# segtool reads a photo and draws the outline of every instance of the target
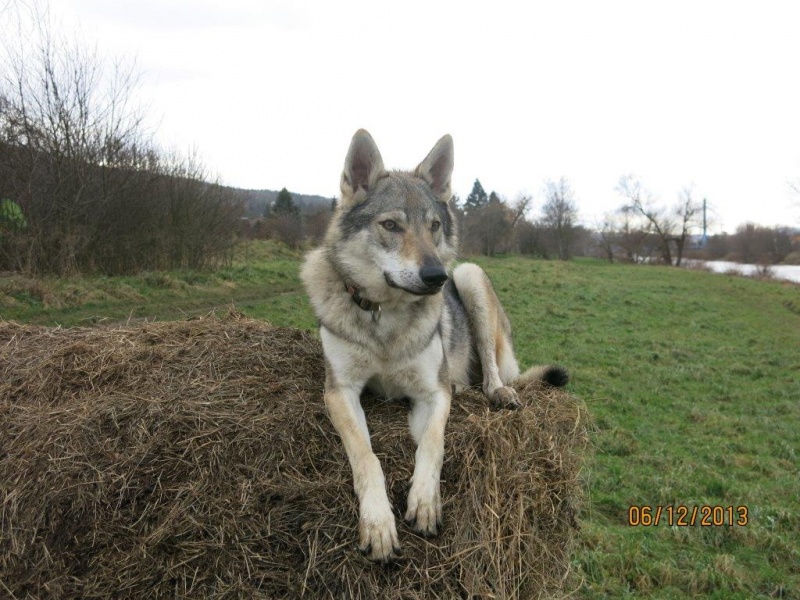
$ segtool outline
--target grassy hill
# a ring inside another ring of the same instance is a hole
[[[490,274],[514,325],[516,350],[522,365],[554,360],[567,366],[573,374],[572,392],[584,399],[595,421],[594,452],[583,472],[592,502],[582,517],[582,547],[573,562],[584,578],[581,597],[724,598],[800,598],[800,355],[800,286],[663,267],[611,265],[589,259],[565,263],[509,257],[477,260]],[[232,266],[214,273],[184,272],[145,274],[135,277],[32,280],[17,276],[0,278],[0,317],[27,323],[72,325],[143,319],[176,319],[233,303],[241,312],[279,324],[313,329],[316,324],[298,280],[300,255],[267,242],[247,245]],[[659,515],[659,525],[629,525],[629,518],[645,523]],[[686,506],[685,521],[695,523],[682,525],[678,506]]]

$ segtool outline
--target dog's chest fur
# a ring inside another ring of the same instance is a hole
[[[374,319],[371,312],[359,308],[346,291],[340,278],[322,252],[311,252],[303,271],[308,275],[313,272],[317,285],[308,287],[309,295],[320,323],[321,335],[327,361],[338,364],[340,373],[344,370],[355,380],[366,377],[374,391],[387,396],[400,396],[409,387],[414,387],[414,378],[437,380],[443,376],[444,352],[442,318],[445,305],[441,294],[420,298],[415,302],[391,303],[382,307],[379,319]]]

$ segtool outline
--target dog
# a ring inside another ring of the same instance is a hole
[[[487,276],[479,266],[465,262],[449,272],[457,256],[458,240],[451,188],[454,153],[451,135],[443,136],[414,171],[387,171],[375,141],[363,128],[352,137],[341,178],[341,198],[322,244],[307,254],[300,275],[317,317],[325,362],[324,399],[329,416],[342,441],[352,469],[355,490],[359,503],[359,548],[372,561],[389,561],[398,555],[400,544],[380,462],[373,452],[360,396],[365,388],[386,398],[408,398],[411,406],[408,419],[411,434],[416,443],[415,464],[404,518],[417,533],[427,536],[435,535],[442,522],[440,475],[444,453],[444,433],[453,392],[480,383],[486,396],[498,407],[517,407],[519,398],[511,385],[539,380],[558,387],[567,384],[569,374],[560,366],[536,366],[521,374],[513,352],[510,323]]]

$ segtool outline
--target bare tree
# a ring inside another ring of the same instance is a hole
[[[532,196],[525,194],[520,194],[511,208],[513,215],[511,222],[512,228],[525,219],[525,216],[531,207],[532,203]]]
[[[542,209],[543,213],[542,224],[550,231],[557,257],[561,260],[567,260],[572,257],[573,246],[576,230],[576,223],[578,212],[574,191],[566,178],[561,177],[558,182],[548,180],[545,185],[546,199]]]
[[[643,219],[644,225],[642,229],[655,236],[664,264],[680,266],[682,261],[686,243],[692,232],[698,225],[698,218],[702,210],[702,205],[693,199],[691,186],[684,188],[679,196],[679,201],[670,211],[658,205],[652,195],[634,175],[621,177],[616,190],[629,200],[620,210],[638,215]]]
[[[608,260],[608,262],[613,263],[616,256],[617,248],[619,247],[618,236],[618,231],[615,223],[611,215],[606,214],[601,224],[596,227],[596,237],[595,248],[599,251],[599,255]]]
[[[800,210],[800,177],[788,183],[790,189],[793,194],[794,198],[793,205],[794,203],[795,208]]]
[[[675,206],[673,210],[678,225],[673,239],[676,246],[676,266],[681,266],[683,256],[686,244],[692,232],[699,224],[699,218],[702,213],[702,204],[692,198],[693,191],[691,185],[683,189],[679,196],[679,201]]]
[[[636,214],[643,218],[645,225],[644,229],[655,234],[659,242],[659,248],[663,262],[668,265],[673,265],[670,243],[675,226],[672,216],[662,207],[656,205],[653,195],[644,187],[639,179],[632,175],[621,177],[616,190],[629,201],[621,210]]]
[[[594,245],[600,256],[611,262],[618,260],[629,262],[638,262],[650,257],[650,248],[647,241],[653,237],[643,226],[639,215],[626,206],[615,211],[605,214],[601,223],[595,228]]]
[[[653,236],[648,227],[642,224],[635,213],[628,207],[623,207],[617,213],[618,235],[617,239],[622,249],[624,258],[628,262],[636,262],[650,259],[653,251],[653,245],[651,241]]]
[[[640,253],[641,248],[632,245],[629,238],[630,228],[630,217],[628,212],[619,210],[604,215],[602,223],[595,228],[595,249],[598,255],[611,263],[620,258],[632,263]]]

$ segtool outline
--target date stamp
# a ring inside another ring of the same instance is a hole
[[[749,511],[747,506],[743,505],[736,506],[710,505],[691,506],[681,505],[633,505],[628,508],[627,519],[628,525],[649,527],[664,524],[670,526],[684,527],[693,526],[710,527],[737,526],[742,527],[747,525],[749,521]]]

